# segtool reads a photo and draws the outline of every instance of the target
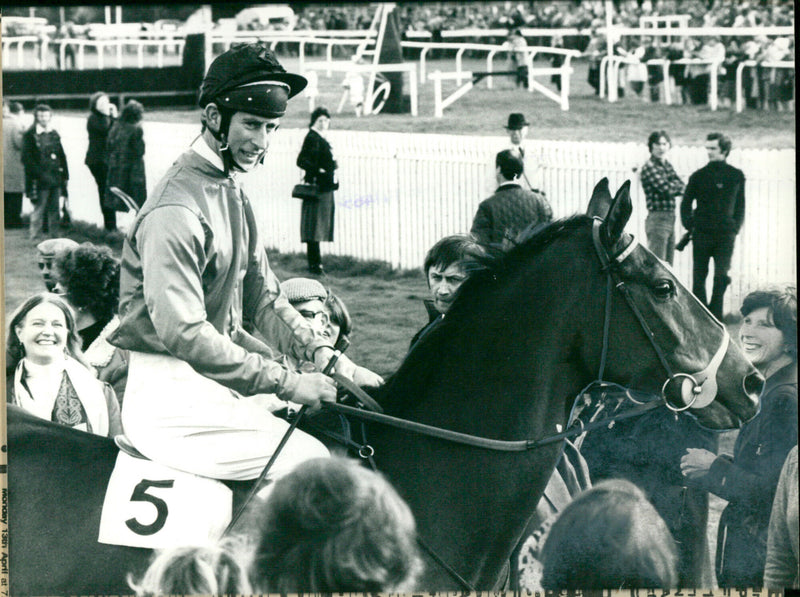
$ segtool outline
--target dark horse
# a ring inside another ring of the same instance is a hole
[[[632,211],[627,182],[612,200],[605,179],[595,188],[588,214],[605,218],[593,241],[593,219],[584,215],[553,223],[467,281],[441,326],[417,345],[377,397],[388,414],[468,434],[500,440],[539,439],[565,427],[576,395],[604,369],[602,379],[659,396],[668,377],[667,368],[679,375],[706,371],[710,361],[717,364],[704,386],[719,386],[692,414],[708,428],[735,428],[756,414],[761,378],[734,344],[726,345],[724,327],[677,281],[667,267],[623,231]],[[110,440],[59,428],[10,409],[8,418],[11,593],[117,594],[128,591],[124,578],[129,570],[140,570],[149,555],[146,550],[113,547],[96,543],[101,502],[116,451]],[[503,584],[510,556],[544,488],[561,449],[558,443],[526,452],[500,452],[465,446],[373,423],[365,430],[380,469],[393,482],[414,511],[422,539],[473,588],[489,589]],[[464,589],[441,565],[430,560],[419,586],[427,590]],[[617,281],[625,284],[641,321],[616,287],[607,297],[607,276],[600,257],[611,258]],[[646,325],[652,332],[652,342],[643,330]],[[607,299],[613,301],[613,309],[606,310]]]

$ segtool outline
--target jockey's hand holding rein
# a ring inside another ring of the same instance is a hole
[[[312,410],[316,410],[319,406],[320,402],[336,402],[337,390],[334,380],[322,373],[315,372],[301,374],[294,390],[287,398],[292,402],[310,406]]]

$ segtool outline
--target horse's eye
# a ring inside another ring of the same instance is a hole
[[[666,279],[661,279],[656,282],[653,288],[653,292],[657,298],[664,300],[671,298],[675,293],[675,286],[672,280]]]

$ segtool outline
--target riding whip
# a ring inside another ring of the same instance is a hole
[[[227,536],[234,527],[252,499],[257,493],[271,468],[293,432],[308,409],[308,405],[303,405],[290,425],[245,499],[232,517],[231,521],[223,532],[222,537]],[[341,354],[349,345],[349,340],[344,334],[335,345],[342,348],[335,348],[334,353],[323,371],[327,376],[332,370]]]

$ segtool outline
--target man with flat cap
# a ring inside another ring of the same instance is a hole
[[[53,292],[58,281],[54,275],[54,262],[56,257],[60,252],[77,247],[78,243],[72,239],[66,238],[53,238],[42,241],[37,245],[38,265],[41,274],[46,287],[49,292]]]
[[[241,189],[239,177],[262,162],[289,100],[307,85],[303,76],[287,73],[264,43],[238,45],[213,60],[200,88],[203,131],[155,187],[135,219],[124,242],[121,267],[119,327],[109,341],[131,352],[122,418],[126,434],[135,447],[149,458],[181,470],[213,478],[240,480],[257,478],[287,430],[288,424],[242,396],[273,393],[284,400],[313,406],[336,399],[335,381],[320,372],[297,373],[272,360],[271,349],[243,330],[243,320],[250,321],[275,351],[313,362],[321,372],[334,354],[334,349],[289,303],[269,265],[250,202]],[[281,476],[306,459],[328,455],[325,447],[309,435],[295,430],[271,469],[269,479]],[[382,378],[340,356],[335,370],[361,385],[376,386]]]

